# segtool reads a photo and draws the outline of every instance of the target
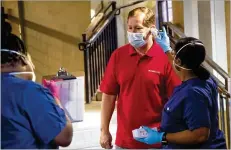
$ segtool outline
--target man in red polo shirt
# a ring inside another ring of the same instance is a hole
[[[133,139],[132,130],[136,129],[143,125],[151,127],[159,127],[161,120],[161,113],[164,105],[172,94],[174,88],[181,82],[175,73],[166,55],[162,49],[153,39],[153,32],[155,28],[155,17],[153,12],[149,9],[145,7],[140,7],[129,12],[128,19],[128,38],[129,44],[128,44],[117,49],[112,55],[109,62],[103,79],[100,88],[103,93],[102,99],[101,122],[101,132],[100,143],[102,147],[108,149],[112,148],[112,137],[109,131],[109,125],[113,111],[114,111],[116,99],[118,95],[117,108],[117,123],[118,123],[116,139],[116,146],[120,148],[133,149],[160,148],[160,145],[147,145]]]

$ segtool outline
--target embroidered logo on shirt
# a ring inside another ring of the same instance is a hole
[[[148,72],[150,72],[160,74],[160,72],[153,70],[148,70]]]

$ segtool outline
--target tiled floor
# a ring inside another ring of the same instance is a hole
[[[61,149],[99,149],[101,148],[99,144],[100,132],[100,102],[93,101],[91,104],[87,104],[85,107],[84,120],[85,121],[77,123],[73,123],[74,132],[74,136],[71,144],[69,147],[63,148],[61,146]],[[110,128],[111,133],[113,137],[113,140],[115,140],[116,126],[116,112],[114,112],[111,123]]]

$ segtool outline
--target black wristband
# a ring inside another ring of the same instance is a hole
[[[163,135],[162,140],[161,144],[162,142],[162,145],[167,145],[168,143],[166,137],[167,133],[165,132]]]

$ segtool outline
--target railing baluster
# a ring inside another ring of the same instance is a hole
[[[91,92],[91,97],[93,95],[94,91],[95,84],[95,80],[94,77],[95,73],[94,66],[95,68],[94,55],[94,51],[92,49],[91,47],[91,59],[90,63],[91,61],[91,66],[90,67],[92,68],[90,68],[92,72],[91,77],[92,82],[91,80],[92,84],[92,88],[91,86],[92,91]]]
[[[89,86],[90,88],[89,83],[89,77],[88,73],[89,75],[88,66],[88,56],[87,55],[88,51],[86,50],[84,50],[83,54],[84,52],[84,64],[85,78],[85,87],[86,91],[85,89],[86,96],[85,94],[86,103],[90,103],[89,100]]]
[[[118,47],[118,43],[117,28],[117,22],[116,17],[114,17],[112,23],[114,27],[113,32],[114,30],[114,40],[113,44],[114,46],[111,52],[111,53]],[[116,3],[113,3],[112,6],[113,6],[112,9],[115,10],[116,8]],[[133,4],[137,4],[141,1],[136,1],[138,2],[134,2]]]
[[[106,66],[108,61],[107,56],[107,51],[109,50],[105,49],[104,50],[105,59],[104,66]],[[108,30],[105,30],[103,35],[105,36],[107,31]],[[104,41],[104,48],[106,45],[106,41]],[[103,39],[106,40],[106,38]]]
[[[96,56],[95,58],[97,47],[95,45],[95,41],[92,45],[92,53],[93,53],[92,57],[92,61],[94,65],[92,65],[93,74],[92,75],[93,80],[92,91],[92,97],[95,93],[95,89],[96,85],[95,75],[97,74],[96,71]]]
[[[220,106],[221,120],[221,130],[225,133],[223,134],[227,134],[225,132],[225,127],[224,118],[225,120],[224,113],[224,99],[222,94],[218,95],[220,96]]]
[[[115,16],[113,23],[114,21],[113,26],[114,24],[114,36],[115,42],[114,43],[115,45],[113,50],[111,51],[114,51],[118,46],[118,41],[117,28],[117,21]]]
[[[104,55],[105,59],[105,63],[106,65],[108,61],[107,57],[108,53],[109,43],[108,42],[111,37],[109,35],[108,37],[110,30],[109,32],[108,27],[110,23],[109,23],[107,27],[105,29],[105,33],[104,31],[103,35],[105,38],[105,43],[104,47],[105,45],[105,50],[103,51],[105,51]],[[104,64],[103,71],[104,72],[106,66]]]
[[[113,31],[111,25],[112,25],[111,22],[108,26],[108,27],[111,32],[110,33],[110,37],[111,37],[108,41],[109,45],[108,54],[108,56],[110,56],[112,47],[112,42],[114,37],[113,36]]]
[[[106,63],[105,68],[107,65],[109,60],[110,50],[111,46],[110,48],[111,44],[111,39],[113,38],[111,34],[113,31],[110,30],[110,26],[111,24],[112,23],[108,24],[107,29],[108,31],[106,35],[108,38],[107,39],[107,43],[106,56]]]
[[[107,52],[106,51],[108,50],[104,49],[104,59],[105,57],[104,62],[104,67],[106,65],[107,61],[107,57],[106,56]],[[104,30],[103,35],[105,35],[106,30],[105,32]],[[105,40],[104,42],[104,47],[105,45]]]
[[[115,42],[116,38],[115,40],[115,32],[114,23],[114,19],[113,19],[110,25],[110,30],[112,31],[111,34],[112,38],[110,42],[111,44],[110,53],[109,57],[111,55],[114,50],[116,45]]]
[[[84,48],[84,52],[83,50],[84,58],[84,63],[85,79],[85,92],[86,96],[85,94],[86,103],[89,104],[91,102],[89,97],[90,93],[90,86],[91,88],[90,82],[89,67],[89,49],[85,47]],[[86,34],[82,34],[83,42],[86,42]]]
[[[94,88],[93,86],[94,90],[93,95],[95,94],[97,87],[97,80],[96,76],[98,75],[97,66],[97,53],[98,49],[95,45],[96,42],[95,41],[93,46],[95,47],[93,48],[94,54],[94,65],[95,63],[94,68],[94,72],[93,76],[94,80]]]
[[[103,69],[102,58],[102,50],[101,49],[97,49],[99,50],[99,60],[100,72],[100,76],[102,79],[102,72],[103,74],[102,67]],[[97,38],[97,43],[96,43],[99,48],[99,43],[100,43],[98,39]]]
[[[94,77],[95,82],[94,89],[94,94],[96,92],[97,86],[97,79],[98,73],[97,66],[98,68],[97,59],[97,51],[98,50],[94,49],[94,64],[95,62],[94,70],[94,74],[95,72]]]
[[[97,54],[97,69],[98,77],[100,77],[100,49],[98,49],[96,48]],[[98,88],[99,82],[99,81],[97,81],[97,84],[96,93]],[[96,47],[97,44],[96,40],[94,43],[95,47]]]
[[[111,25],[111,30],[113,31],[112,34],[112,38],[113,36],[112,41],[112,47],[110,53],[111,54],[113,50],[114,50],[116,45],[115,44],[115,34],[114,29],[115,31],[114,24],[114,20],[113,18]]]
[[[108,43],[107,40],[108,42],[107,36],[106,36],[108,32],[107,27],[105,28],[105,32],[102,33],[102,35],[104,38],[104,53],[102,53],[104,59],[105,58],[105,54],[107,53],[108,46],[107,48]],[[103,63],[102,67],[102,71],[101,69],[103,75],[104,71],[104,68],[105,66],[103,62],[102,65]],[[105,61],[107,61],[106,58]]]
[[[101,42],[101,46],[103,57],[103,62],[102,63],[104,67],[106,62],[105,53],[105,49],[103,49],[103,35],[105,31],[103,31],[100,37]],[[104,69],[104,71],[105,71],[105,70]]]
[[[221,112],[220,99],[220,94],[218,93],[219,94],[217,99],[218,107],[218,115],[219,127],[221,130],[221,121],[222,123],[221,118]]]
[[[110,47],[109,45],[110,48],[108,50],[108,57],[109,59],[112,53],[113,47],[114,36],[113,32],[114,34],[112,23],[113,25],[112,21],[109,25],[109,28],[111,32],[110,31],[110,35],[111,39],[110,37],[109,42]]]
[[[93,80],[92,76],[93,72],[92,67],[93,63],[92,62],[92,49],[90,46],[88,49],[88,57],[89,69],[88,67],[89,72],[88,77],[89,75],[89,86],[90,84],[89,91],[89,97],[91,100],[91,98],[93,91]]]
[[[230,122],[230,117],[229,102],[229,98],[227,97],[223,100],[225,100],[226,109],[225,113],[226,113],[225,117],[225,121],[226,135],[226,139],[228,146],[229,148],[230,146],[230,127],[229,129],[230,125],[231,120]]]
[[[109,30],[108,29],[108,25],[105,29],[105,32],[103,33],[104,39],[104,43],[105,41],[104,46],[105,54],[106,58],[105,56],[106,63],[108,61],[107,57],[108,53],[108,38],[109,38],[108,34]]]
[[[100,83],[100,77],[101,79],[100,74],[100,59],[99,58],[100,54],[99,56],[100,51],[97,49],[96,57],[97,59],[97,85],[96,90],[97,90]]]

